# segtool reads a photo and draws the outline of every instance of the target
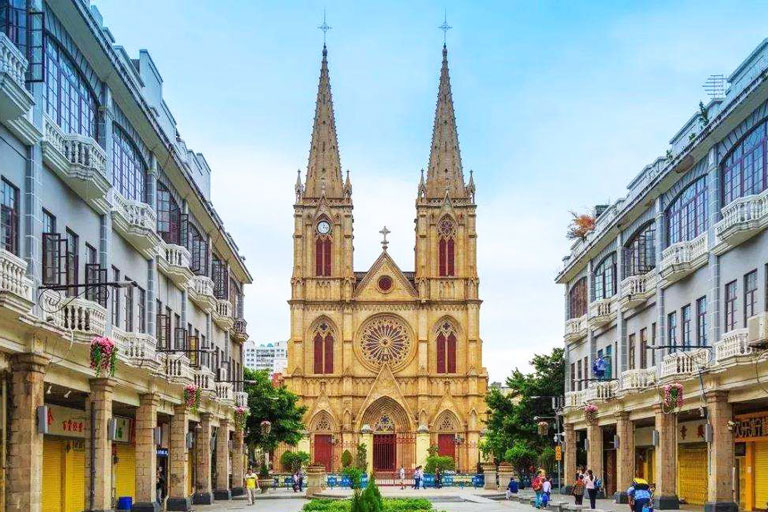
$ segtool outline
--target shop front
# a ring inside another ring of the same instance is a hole
[[[135,443],[135,424],[133,418],[115,416],[115,435],[112,446],[113,460],[113,502],[118,503],[119,498],[130,498],[135,501],[136,466]]]
[[[655,483],[654,466],[654,455],[653,434],[654,426],[644,426],[635,428],[635,471],[637,476],[646,480],[651,483]]]
[[[79,512],[85,509],[85,411],[47,403],[48,409],[47,421],[48,431],[44,438],[43,451],[43,479],[42,512]]]
[[[734,425],[735,451],[738,476],[736,480],[739,484],[738,492],[740,509],[749,511],[756,510],[768,510],[768,411],[759,412],[736,416]]]

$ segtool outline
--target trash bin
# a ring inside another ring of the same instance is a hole
[[[116,509],[119,511],[130,511],[132,507],[132,497],[128,496],[129,497],[119,497],[117,503]]]

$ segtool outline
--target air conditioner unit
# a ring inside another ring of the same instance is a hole
[[[748,319],[747,323],[748,333],[748,344],[751,348],[761,350],[768,349],[768,313],[763,312]]]

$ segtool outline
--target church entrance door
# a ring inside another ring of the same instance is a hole
[[[438,434],[438,456],[449,456],[455,460],[455,438],[454,434]]]
[[[314,434],[314,463],[324,465],[327,472],[331,472],[332,446],[332,435],[328,434]]]
[[[374,434],[373,445],[373,466],[375,471],[395,471],[396,467],[396,438],[395,434]]]

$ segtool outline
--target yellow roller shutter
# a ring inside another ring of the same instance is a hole
[[[128,496],[135,499],[135,469],[136,465],[135,448],[132,444],[116,443],[116,447],[118,462],[114,467],[115,475],[115,496],[118,498]]]
[[[70,450],[67,451],[66,458],[66,474],[65,478],[66,482],[65,486],[66,492],[66,512],[80,512],[85,509],[85,450],[82,442],[69,442]]]
[[[755,509],[764,510],[768,509],[768,441],[761,441],[754,444],[755,451],[754,464],[754,476],[755,498]]]
[[[64,473],[63,469],[64,459],[64,445],[62,441],[46,437],[44,440],[43,455],[43,479],[42,483],[44,490],[42,494],[42,512],[61,512],[63,509],[63,488],[62,481]]]
[[[678,477],[677,481],[678,489],[678,496],[683,499],[689,504],[698,505],[704,505],[707,500],[707,489],[708,485],[707,468],[707,444],[681,445],[678,446]]]
[[[190,449],[187,456],[187,485],[188,495],[194,494],[193,483],[193,454]]]

